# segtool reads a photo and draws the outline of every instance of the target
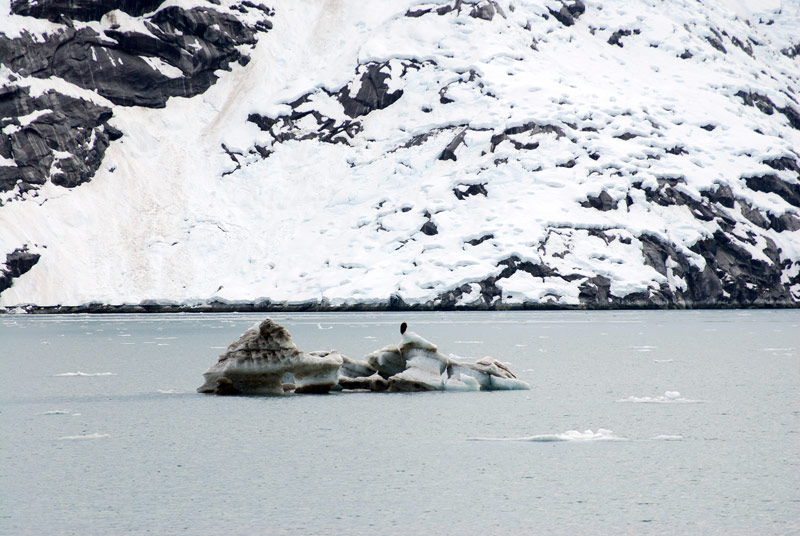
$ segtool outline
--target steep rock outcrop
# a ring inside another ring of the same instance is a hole
[[[40,260],[40,255],[29,251],[27,247],[14,249],[14,251],[6,255],[5,268],[0,269],[0,293],[12,286],[14,279],[28,272]]]
[[[218,79],[214,71],[229,69],[231,63],[248,61],[237,47],[256,44],[256,32],[271,29],[271,23],[265,18],[273,13],[263,6],[251,8],[263,15],[263,19],[252,26],[243,23],[232,14],[205,7],[186,9],[176,6],[168,6],[142,19],[141,30],[122,30],[117,20],[125,15],[117,12],[102,13],[106,28],[101,36],[90,27],[74,27],[69,19],[60,20],[66,25],[54,33],[40,37],[26,32],[12,40],[0,34],[0,60],[18,75],[41,78],[58,77],[79,87],[92,90],[116,104],[128,106],[164,107],[169,97],[189,97],[202,93]],[[43,9],[34,13],[50,13],[47,2],[35,4]],[[103,8],[98,11],[86,10],[84,14],[95,17]]]
[[[15,165],[0,167],[0,192],[16,189],[19,195],[34,190],[49,180],[56,185],[67,187],[75,187],[91,179],[101,163],[105,152],[110,142],[119,138],[122,134],[108,123],[113,114],[111,109],[83,99],[67,96],[52,90],[33,98],[28,87],[9,85],[0,89],[0,156],[12,161]]]

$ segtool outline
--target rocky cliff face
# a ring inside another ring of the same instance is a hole
[[[156,304],[189,305],[209,303],[266,309],[294,306],[490,308],[542,306],[796,306],[800,301],[800,80],[795,27],[800,23],[800,6],[727,0],[697,2],[455,1],[434,3],[281,3],[268,7],[250,2],[141,3],[13,1],[0,31],[0,227],[0,252],[8,256],[0,283],[0,305]],[[76,223],[75,213],[93,214]]]

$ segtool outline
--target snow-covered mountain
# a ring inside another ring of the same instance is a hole
[[[266,6],[250,1],[0,0],[0,264],[0,307],[235,303],[239,308],[368,306],[373,307],[689,306],[800,305],[800,0],[619,0],[281,1]]]

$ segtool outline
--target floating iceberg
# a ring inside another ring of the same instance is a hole
[[[220,356],[218,362],[210,367],[204,374],[205,382],[197,391],[201,393],[225,395],[242,394],[280,394],[287,390],[293,390],[298,393],[327,393],[338,384],[338,373],[343,363],[343,356],[336,351],[306,353],[297,348],[287,330],[269,318],[250,328]],[[283,379],[288,373],[295,382],[284,386]]]
[[[464,391],[530,389],[530,385],[516,378],[504,363],[486,356],[474,363],[458,361],[439,352],[437,346],[412,332],[407,332],[405,322],[401,326],[402,341],[398,344],[386,346],[369,354],[362,361],[354,360],[335,351],[303,352],[296,347],[287,330],[269,318],[250,328],[220,356],[219,361],[204,373],[205,382],[197,392],[213,394],[279,394],[289,391],[300,393],[326,393],[334,389],[402,392],[443,390]],[[294,380],[293,384],[283,383],[289,376]]]

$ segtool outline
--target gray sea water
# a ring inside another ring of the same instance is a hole
[[[800,534],[800,311],[761,311],[692,311],[280,314],[271,316],[288,328],[301,350],[337,349],[354,358],[399,339],[398,324],[405,319],[413,331],[438,344],[442,351],[470,359],[490,355],[506,362],[533,389],[511,392],[295,395],[280,397],[218,397],[195,394],[203,373],[225,347],[264,315],[247,314],[66,316],[0,315],[0,534],[483,534]]]

